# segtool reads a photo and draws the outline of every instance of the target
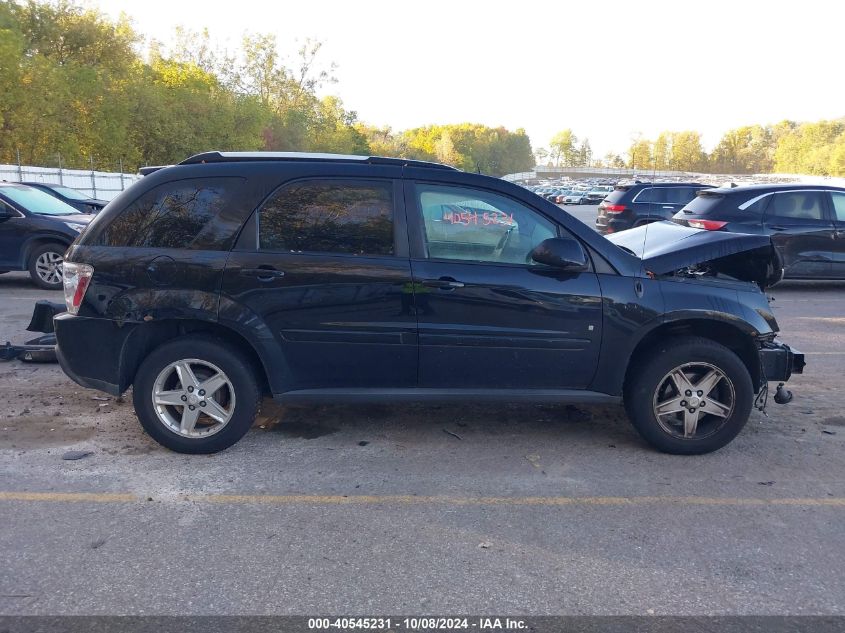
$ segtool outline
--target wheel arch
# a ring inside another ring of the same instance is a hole
[[[623,394],[628,385],[633,371],[659,340],[671,337],[693,336],[707,339],[721,344],[735,353],[747,368],[756,393],[761,385],[761,374],[758,347],[755,337],[756,332],[740,327],[736,322],[720,319],[688,317],[663,322],[646,333],[637,343],[630,354],[623,385]]]
[[[33,251],[42,246],[50,244],[57,244],[63,247],[65,251],[69,248],[72,242],[65,237],[49,234],[37,234],[28,238],[21,248],[21,260],[20,265],[22,269],[26,269],[29,265],[30,257]]]
[[[226,341],[243,351],[249,360],[263,393],[271,393],[269,378],[271,369],[266,365],[258,348],[248,336],[241,332],[216,322],[193,319],[168,319],[154,322],[139,324],[125,341],[120,356],[120,391],[123,392],[134,380],[138,369],[143,361],[153,350],[170,341],[189,335],[206,335]]]

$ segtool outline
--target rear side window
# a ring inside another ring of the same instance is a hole
[[[767,217],[772,217],[807,220],[823,220],[823,212],[822,193],[810,191],[796,191],[775,194],[767,212]]]
[[[632,202],[641,203],[656,203],[665,201],[664,193],[665,193],[663,188],[647,187],[642,190],[635,198]]]
[[[320,180],[296,183],[283,187],[270,197],[258,214],[259,247],[264,250],[288,252],[313,252],[364,255],[393,255],[393,209],[392,182],[386,181]]]
[[[214,250],[228,250],[233,235],[221,240],[214,230],[214,220],[232,204],[244,184],[244,178],[199,178],[164,183],[147,192],[131,204],[112,221],[104,227],[94,241],[97,245],[131,247],[205,249]]]
[[[691,201],[696,195],[698,189],[691,187],[669,187],[664,189],[664,202],[683,205]]]

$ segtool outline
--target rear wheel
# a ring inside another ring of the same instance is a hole
[[[249,360],[237,347],[225,341],[207,336],[189,336],[165,344],[154,350],[139,367],[133,387],[133,399],[135,410],[144,429],[159,443],[172,450],[184,453],[213,453],[229,447],[241,439],[251,426],[259,410],[261,395],[255,373]]]
[[[636,374],[629,382],[625,395],[625,405],[632,423],[643,438],[659,450],[675,454],[704,454],[718,449],[729,443],[742,430],[750,415],[754,395],[751,377],[745,365],[735,353],[712,340],[692,337],[683,339],[670,339],[660,345],[640,363]]]
[[[62,265],[64,253],[67,249],[63,244],[46,244],[33,250],[29,257],[28,270],[32,280],[38,286],[45,289],[56,290],[62,289],[63,284],[62,275]]]

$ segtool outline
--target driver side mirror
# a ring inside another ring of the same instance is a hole
[[[531,251],[530,256],[533,261],[560,269],[574,272],[587,270],[589,266],[586,252],[579,241],[570,237],[558,237],[544,240]]]

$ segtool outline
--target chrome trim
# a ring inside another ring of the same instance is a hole
[[[745,202],[737,207],[739,210],[745,210],[763,198],[777,194],[784,193],[801,193],[806,192],[831,193],[831,190],[825,189],[799,189],[795,190],[780,190],[767,192],[760,195]]]

